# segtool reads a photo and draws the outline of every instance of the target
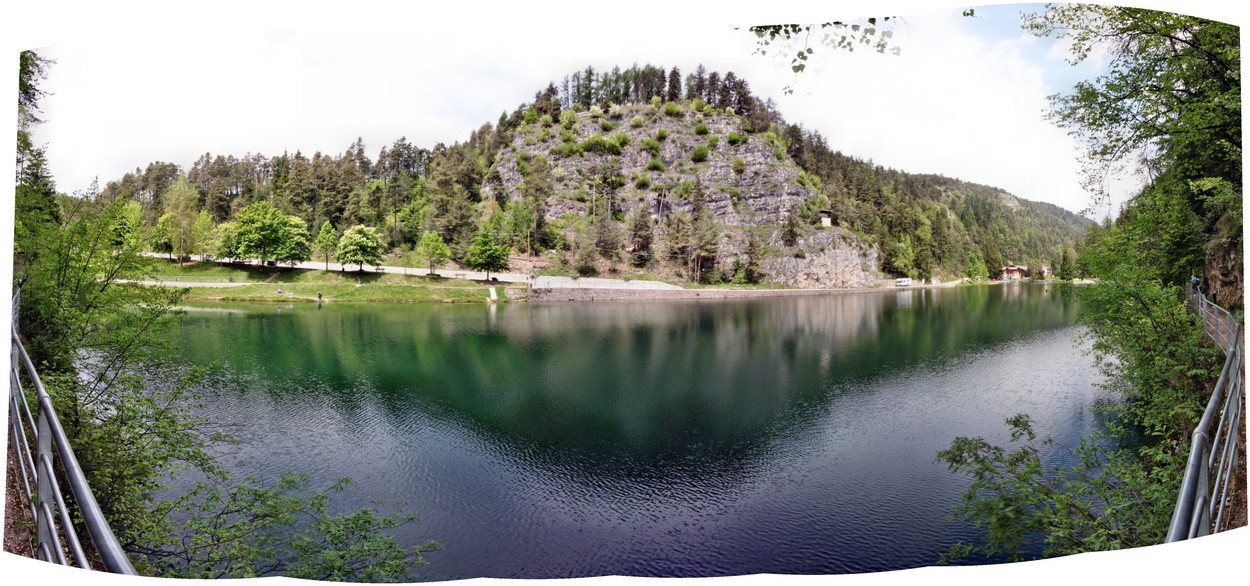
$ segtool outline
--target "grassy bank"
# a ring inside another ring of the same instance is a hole
[[[224,266],[213,263],[197,263],[180,266],[162,260],[153,272],[157,279],[171,284],[203,282],[234,282],[248,284],[225,287],[190,287],[183,300],[191,301],[266,302],[316,302],[320,292],[324,302],[458,303],[485,303],[490,301],[490,288],[494,288],[498,301],[507,301],[504,285],[438,277],[349,271],[344,272],[251,266]],[[523,293],[525,286],[512,286]]]

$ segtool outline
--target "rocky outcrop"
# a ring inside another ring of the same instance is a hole
[[[860,288],[881,286],[884,280],[878,269],[880,263],[876,247],[864,244],[851,237],[843,235],[840,230],[828,228],[798,239],[790,255],[779,255],[765,260],[761,266],[769,280],[799,288]]]
[[[710,109],[696,112],[682,105],[680,116],[670,116],[650,105],[625,105],[614,115],[579,112],[571,129],[564,129],[557,121],[549,126],[530,124],[517,129],[510,144],[501,150],[483,188],[483,197],[513,201],[521,199],[523,156],[546,155],[552,169],[556,194],[547,201],[547,218],[588,213],[592,205],[603,205],[603,196],[596,184],[596,176],[605,168],[617,169],[625,184],[611,192],[616,209],[627,213],[642,205],[658,218],[674,211],[688,210],[691,205],[689,194],[683,194],[682,183],[701,185],[708,205],[719,223],[726,226],[780,224],[791,208],[816,194],[806,186],[801,170],[786,156],[779,140],[770,133],[747,134],[739,116]],[[620,135],[627,137],[619,154],[588,151],[565,155],[564,144],[582,144],[596,136],[609,141]],[[659,147],[656,157],[642,149],[646,140],[657,140]],[[692,157],[697,147],[707,147],[707,159],[697,163]],[[647,168],[657,158],[664,169]],[[746,140],[731,145],[730,134]],[[662,131],[666,136],[664,140],[655,139]]]

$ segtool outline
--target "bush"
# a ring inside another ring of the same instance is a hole
[[[523,122],[526,124],[532,124],[536,123],[539,119],[539,115],[536,109],[531,106],[531,107],[526,110],[523,116]]]
[[[547,114],[543,114],[539,119],[539,124],[545,128],[549,127],[553,125],[554,121],[551,115]]]
[[[567,143],[576,142],[576,136],[575,132],[570,129],[562,129],[561,132],[561,138],[562,142]]]
[[[728,141],[731,146],[737,146],[746,142],[747,142],[748,138],[746,135],[739,133],[735,132],[731,132],[727,138]]]
[[[574,127],[576,119],[576,113],[570,109],[568,110],[562,110],[559,117],[561,125],[565,128],[570,130]]]
[[[652,96],[651,100],[651,104],[654,108],[659,109],[663,102],[662,98],[659,96]]]
[[[620,155],[622,152],[622,147],[617,141],[605,139],[602,135],[596,134],[580,144],[582,152],[591,152],[608,154],[613,155]]]
[[[583,152],[583,146],[576,142],[565,142],[558,150],[559,154],[564,157],[571,157],[579,155]]]
[[[691,103],[691,109],[696,112],[700,112],[704,110],[706,103],[702,99],[696,98]]]
[[[661,160],[657,157],[653,157],[648,163],[646,169],[650,171],[662,172],[668,169]]]
[[[631,118],[630,123],[631,128],[639,128],[645,124],[645,119],[640,115],[636,115]]]
[[[650,188],[651,184],[651,179],[649,175],[645,173],[637,173],[634,179],[634,186],[639,189],[645,190]]]
[[[607,119],[600,120],[600,127],[602,131],[606,132],[610,132],[616,129],[617,123]]]
[[[661,142],[665,141],[668,135],[665,129],[658,129],[656,136],[656,140]]]
[[[717,148],[719,141],[719,137],[715,136],[710,136],[708,140],[707,145],[709,149],[714,150]]]
[[[592,105],[589,109],[590,116],[593,118],[598,118],[602,116],[603,112],[601,108],[597,105]]]
[[[611,104],[609,108],[609,116],[616,119],[620,119],[624,113],[622,106],[618,104]]]
[[[706,135],[710,132],[706,124],[697,124],[695,127],[695,133],[698,135]]]
[[[660,144],[657,140],[648,138],[643,140],[639,148],[641,152],[646,152],[655,157],[659,155],[660,148]]]
[[[684,115],[684,111],[677,103],[669,102],[664,105],[664,115],[671,117],[681,117]]]
[[[745,169],[745,161],[740,157],[734,157],[732,164],[732,168],[735,173],[740,175],[744,173]]]
[[[703,145],[695,147],[695,148],[691,155],[691,160],[695,162],[704,162],[707,158],[709,152],[707,146]]]

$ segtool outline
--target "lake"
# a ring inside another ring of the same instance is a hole
[[[465,305],[241,305],[192,308],[181,321],[180,359],[184,364],[220,363],[221,369],[201,383],[207,414],[241,440],[220,457],[236,475],[272,479],[287,471],[308,472],[317,485],[352,478],[336,506],[348,511],[378,499],[421,517],[397,535],[407,545],[434,539],[442,544],[419,572],[424,581],[480,577],[553,578],[612,575],[691,577],[762,573],[821,574],[870,572],[933,565],[954,542],[976,537],[970,528],[946,519],[969,482],[933,460],[958,435],[1006,441],[1005,418],[1028,411],[1040,435],[1058,440],[1045,458],[1062,462],[1067,447],[1099,426],[1089,407],[1104,398],[1097,369],[1078,336],[1076,296],[1057,287],[1019,283],[980,287],[865,292],[735,300]]]

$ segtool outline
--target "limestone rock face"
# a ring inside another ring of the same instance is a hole
[[[876,247],[863,244],[835,229],[824,229],[799,239],[788,256],[780,255],[765,260],[761,266],[769,280],[799,288],[865,288],[882,286],[884,279],[878,270],[880,263]]]
[[[674,211],[688,211],[691,205],[689,187],[696,183],[704,190],[705,202],[721,225],[779,225],[793,206],[816,194],[806,186],[801,169],[785,154],[783,145],[771,133],[746,133],[738,116],[720,111],[692,112],[684,108],[680,117],[669,116],[649,105],[625,105],[617,116],[579,112],[572,128],[565,129],[557,122],[546,128],[536,123],[517,129],[511,143],[501,150],[483,186],[483,197],[509,201],[522,199],[522,159],[540,155],[548,157],[556,192],[547,202],[546,215],[549,220],[568,214],[588,214],[593,206],[604,205],[605,195],[595,180],[607,169],[624,179],[624,184],[608,195],[615,210],[627,213],[641,206],[660,219]],[[581,144],[595,136],[613,141],[620,134],[628,140],[618,154],[585,151],[566,155],[565,144]],[[660,143],[657,156],[643,150],[645,139]],[[706,159],[697,163],[692,157],[696,148],[707,147]],[[731,132],[746,141],[730,145]],[[657,159],[664,169],[655,168],[652,159]],[[662,141],[656,138],[662,131],[666,136]],[[632,122],[636,117],[642,120],[636,126]]]

